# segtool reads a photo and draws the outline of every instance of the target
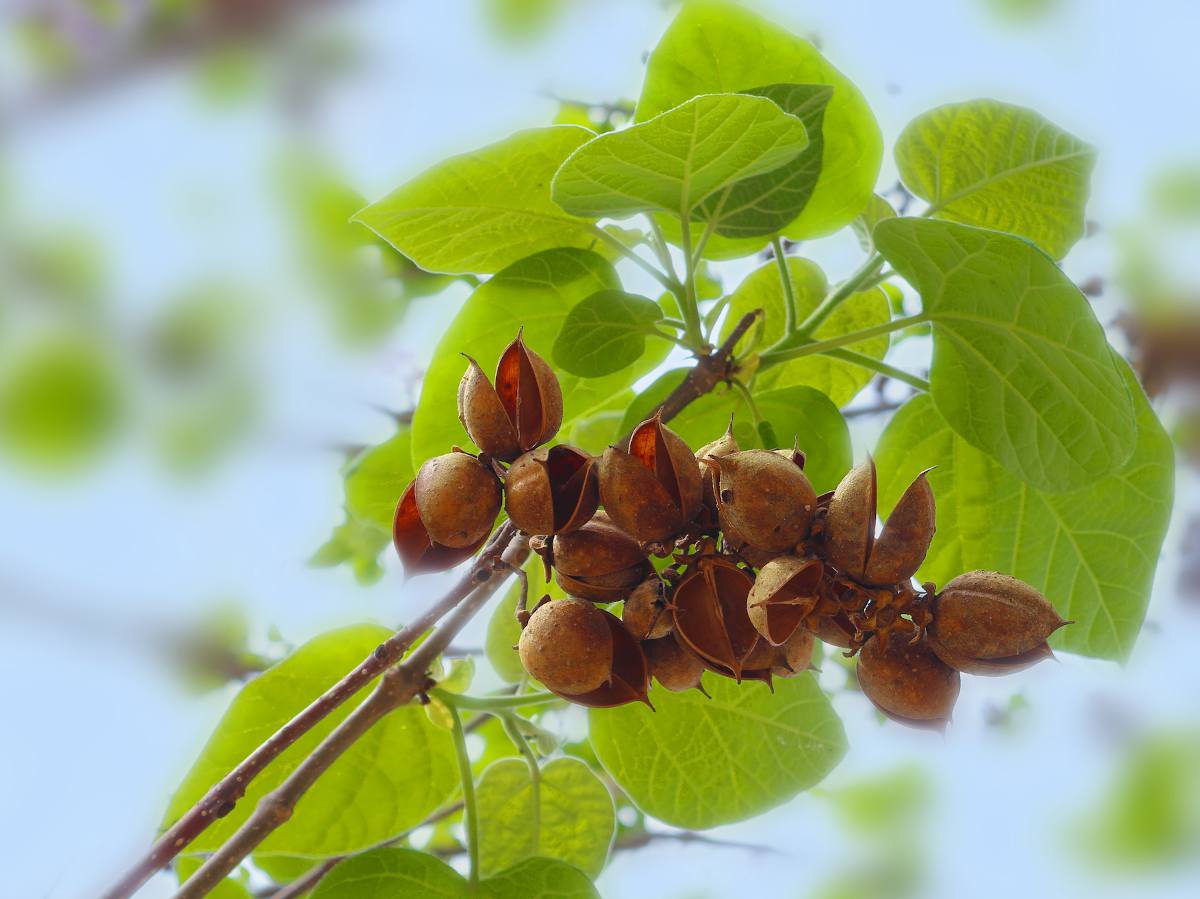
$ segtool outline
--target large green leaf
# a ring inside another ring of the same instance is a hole
[[[1041,490],[1068,490],[1082,487],[1123,465],[1134,449],[1136,429],[1130,392],[1110,351],[1103,329],[1084,296],[1047,255],[1019,237],[942,221],[898,217],[878,223],[873,235],[881,253],[921,293],[924,313],[933,324],[932,396],[942,414],[966,441],[994,456],[1005,467]]]
[[[713,192],[736,181],[773,170],[793,159],[809,143],[803,123],[767,98],[735,93],[722,93],[694,97],[678,106],[632,127],[597,137],[573,152],[553,178],[552,197],[568,212],[582,216],[622,218],[641,212],[666,211],[689,219],[695,207]]]
[[[556,170],[574,150],[595,136],[589,130],[574,126],[554,126],[520,131],[505,140],[441,162],[357,214],[356,218],[427,271],[454,273],[493,273],[524,257],[553,247],[590,247],[598,242],[592,223],[564,212],[550,197],[550,181]]]
[[[531,856],[542,856],[567,862],[592,875],[599,874],[608,858],[616,824],[613,800],[603,782],[579,759],[563,757],[542,765],[539,788],[540,801],[535,810],[529,767],[524,759],[501,759],[485,771],[477,787],[481,871],[485,876],[503,870]]]
[[[783,803],[819,782],[834,768],[847,750],[842,725],[814,678],[808,674],[775,682],[774,693],[763,683],[742,683],[708,674],[703,679],[711,700],[697,691],[670,693],[656,684],[649,695],[657,712],[638,704],[589,712],[591,744],[605,769],[641,810],[663,821],[680,827],[705,828],[750,818]]]
[[[346,505],[348,513],[359,520],[372,523],[390,535],[396,505],[406,486],[414,477],[411,452],[411,433],[407,425],[390,439],[365,451],[352,462],[345,478]]]
[[[1173,492],[1173,452],[1171,443],[1125,363],[1121,363],[1137,406],[1138,441],[1133,455],[1122,468],[1081,489],[1067,493],[1043,493],[1012,475],[954,433],[927,395],[912,399],[893,419],[883,437],[878,454],[881,508],[890,508],[917,473],[930,465],[938,465],[928,476],[937,497],[938,531],[919,577],[941,583],[971,568],[998,570],[1022,579],[1046,594],[1063,616],[1076,622],[1056,633],[1051,642],[1065,650],[1102,658],[1123,659],[1129,655],[1141,625],[1170,514]]]
[[[590,296],[571,309],[554,344],[553,355],[555,365],[561,369],[583,377],[597,377],[618,371],[637,361],[645,351],[647,336],[656,334],[655,325],[663,318],[662,309],[656,303],[643,297],[617,290],[604,290]]]
[[[894,150],[902,181],[918,196],[930,203],[933,216],[1016,234],[1034,241],[1054,258],[1061,258],[1084,233],[1084,214],[1096,150],[1032,110],[991,100],[976,100],[939,107],[914,119],[903,131]]]
[[[848,403],[874,377],[874,372],[852,363],[822,355],[811,355],[759,372],[756,383],[760,389],[793,385],[809,386],[824,393],[839,407]],[[743,315],[757,308],[764,309],[760,346],[769,346],[784,336],[786,319],[784,294],[778,263],[772,260],[747,276],[733,293],[722,336],[727,336]],[[888,321],[890,313],[886,296],[880,288],[852,294],[813,334],[818,340],[878,325]],[[815,263],[806,259],[788,256],[787,261],[796,300],[798,320],[802,320],[817,307],[830,288],[825,275]],[[855,345],[854,350],[882,360],[889,349],[889,336],[883,335]]]
[[[311,788],[297,806],[297,814],[268,837],[260,847],[260,853],[318,857],[355,851],[415,825],[446,802],[459,784],[451,734],[429,722],[421,707],[414,705],[392,711],[333,764],[326,776]],[[354,667],[392,632],[383,627],[362,625],[329,632],[303,645],[285,660],[243,686],[171,801],[163,823],[171,824],[261,743]],[[214,823],[188,847],[191,852],[213,852],[245,822],[259,800],[283,781],[370,691],[350,700],[283,752],[249,787],[232,811]]]
[[[442,336],[424,379],[420,399],[414,414],[412,444],[414,466],[418,466],[428,458],[448,451],[453,444],[470,445],[457,417],[457,388],[467,364],[459,353],[470,353],[491,377],[501,353],[523,326],[526,345],[547,359],[568,313],[575,304],[601,290],[621,287],[612,266],[596,254],[584,250],[564,248],[546,251],[514,263],[476,290]],[[567,432],[575,418],[605,403],[659,363],[669,346],[652,348],[626,369],[601,378],[586,379],[560,372],[564,406],[563,432]]]
[[[700,94],[752,91],[773,84],[825,84],[835,89],[824,111],[822,130],[823,148],[819,179],[799,217],[785,231],[794,238],[808,238],[830,233],[848,224],[866,203],[874,187],[882,155],[882,136],[867,103],[855,86],[823,58],[811,44],[731,2],[696,1],[685,3],[649,58],[643,90],[636,110],[637,121],[646,121]]]

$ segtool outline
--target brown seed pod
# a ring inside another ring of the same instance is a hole
[[[606,611],[599,609],[609,629],[613,653],[610,677],[607,683],[590,691],[571,694],[559,693],[566,699],[576,704],[599,708],[613,707],[636,701],[650,705],[647,695],[650,683],[650,672],[646,657],[639,642],[631,635],[618,618]]]
[[[561,425],[563,410],[561,389],[556,375],[543,358],[525,346],[519,332],[517,337],[503,352],[498,362],[494,387],[475,360],[468,355],[468,368],[459,385],[458,396],[459,418],[470,437],[484,452],[498,459],[509,461],[551,439]]]
[[[579,529],[555,536],[552,545],[552,554],[555,577],[560,586],[570,595],[601,602],[614,602],[625,598],[631,589],[654,571],[639,543],[615,525],[605,513],[600,512]]]
[[[667,690],[677,692],[700,688],[702,675],[705,668],[703,661],[691,651],[679,643],[674,636],[670,635],[656,639],[643,641],[641,645],[647,659],[651,675]]]
[[[748,597],[748,617],[758,632],[772,645],[779,646],[785,644],[816,605],[819,598],[819,588],[824,575],[824,565],[820,561],[785,555],[771,560],[760,569]]]
[[[458,548],[448,547],[432,541],[418,511],[414,482],[408,485],[397,505],[393,521],[393,544],[408,576],[449,569],[473,556],[488,538],[486,533],[475,544]]]
[[[526,534],[551,535],[576,530],[592,518],[599,503],[598,482],[594,457],[567,444],[547,448],[541,447],[524,454],[515,461],[506,474],[504,482],[505,507],[514,525]]]
[[[910,726],[943,730],[949,721],[960,687],[959,673],[941,661],[923,641],[912,643],[901,634],[874,636],[867,640],[858,657],[857,676],[863,692],[879,710],[892,719]]]
[[[705,555],[693,562],[675,587],[672,598],[676,634],[685,645],[702,658],[731,672],[736,680],[742,679],[744,663],[760,638],[747,616],[746,600],[754,581],[751,575],[728,560],[717,556]]]
[[[653,641],[664,637],[670,633],[673,627],[673,619],[664,596],[664,583],[657,574],[652,574],[633,589],[625,600],[622,611],[622,620],[634,637],[642,641]]]
[[[711,525],[717,525],[717,496],[719,473],[703,461],[707,458],[718,458],[738,453],[740,449],[733,434],[733,418],[731,417],[726,432],[718,439],[702,446],[695,454],[702,483],[702,504]]]
[[[973,571],[959,576],[948,583],[934,601],[932,622],[928,627],[930,648],[949,665],[969,673],[1000,674],[1018,670],[1050,656],[1047,637],[1067,623],[1039,592],[1016,578],[990,571]]]
[[[420,467],[414,482],[414,494],[418,512],[432,542],[453,548],[460,548],[474,545],[489,534],[500,509],[501,489],[495,474],[475,457],[459,450],[429,459]]]
[[[634,538],[644,543],[671,541],[699,511],[702,499],[702,484],[693,453],[683,440],[655,417],[639,424],[631,436],[627,452],[612,446],[602,455],[599,468],[600,495],[605,509],[615,523]]]
[[[786,458],[768,450],[748,450],[722,457],[708,457],[705,463],[719,472],[718,504],[723,527],[734,531],[751,546],[761,551],[788,552],[808,535],[817,501],[814,489],[798,465]]]
[[[766,671],[773,677],[787,678],[796,676],[811,668],[815,638],[811,631],[799,627],[783,645],[775,646],[761,639],[746,661],[744,666],[748,670]]]
[[[614,645],[604,611],[589,602],[569,598],[543,603],[534,611],[522,632],[518,646],[521,661],[526,671],[553,692],[561,694],[582,694],[600,688],[610,681],[614,659]]]
[[[877,512],[877,477],[873,458],[851,470],[840,483],[830,501],[826,521],[826,552],[830,562],[850,577],[864,584],[879,586],[900,583],[911,578],[923,562],[935,532],[935,507],[933,495],[924,471],[917,477],[897,503],[879,536],[875,535]]]

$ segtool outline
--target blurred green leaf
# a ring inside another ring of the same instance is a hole
[[[928,807],[931,789],[928,774],[920,766],[909,764],[877,776],[868,778],[839,788],[823,792],[833,805],[845,825],[860,833],[883,837],[900,832],[908,832],[914,827],[914,819]]]
[[[482,882],[481,890],[488,899],[600,899],[600,895],[586,874],[578,868],[556,859],[536,857],[527,859],[500,873],[493,875]]]
[[[390,533],[381,531],[375,524],[348,516],[346,521],[335,529],[329,540],[317,549],[309,561],[310,565],[321,568],[334,567],[343,563],[350,563],[359,584],[368,585],[376,582],[383,576],[383,569],[378,560],[379,555],[391,541]]]
[[[383,443],[365,450],[350,464],[345,477],[346,509],[354,518],[374,525],[390,536],[396,506],[402,493],[415,476],[412,461],[410,428],[404,425],[396,434]]]

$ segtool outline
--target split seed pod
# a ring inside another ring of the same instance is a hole
[[[504,482],[505,507],[514,525],[526,534],[551,535],[576,530],[592,518],[599,503],[598,482],[594,457],[569,445],[558,445],[550,448],[540,447],[524,454],[515,461],[506,474]]]
[[[959,692],[960,680],[959,672],[947,665],[937,657],[924,641],[910,643],[905,634],[874,635],[867,641],[858,657],[857,676],[863,692],[881,712],[892,719],[909,726],[943,730],[949,721]]]
[[[845,612],[838,612],[831,615],[824,615],[810,616],[806,621],[807,628],[819,639],[825,644],[844,649],[850,649],[853,642],[852,638],[855,629]]]
[[[769,450],[746,450],[723,457],[709,457],[705,463],[719,472],[718,503],[723,525],[731,529],[752,547],[763,551],[788,552],[808,535],[817,501],[815,491],[800,467],[793,461]]]
[[[621,617],[625,625],[636,638],[642,641],[653,641],[664,637],[672,631],[673,619],[664,596],[664,583],[657,574],[653,574],[635,587],[625,600]]]
[[[605,610],[595,609],[602,615],[610,633],[612,649],[612,664],[607,682],[595,689],[579,693],[557,693],[564,698],[579,705],[600,708],[609,708],[637,701],[650,705],[647,695],[650,684],[650,672],[646,657],[639,642],[632,636],[618,618]]]
[[[775,646],[762,639],[745,662],[746,670],[766,671],[773,677],[787,678],[796,676],[812,668],[812,657],[816,637],[804,627],[795,631],[783,645]]]
[[[717,556],[704,556],[693,563],[675,587],[672,598],[676,634],[685,645],[702,658],[732,673],[735,679],[742,680],[744,662],[760,639],[747,614],[747,598],[753,583],[752,575],[725,559]]]
[[[848,473],[836,489],[829,505],[826,527],[828,560],[836,567],[855,580],[867,585],[882,586],[904,582],[912,577],[923,562],[935,532],[935,507],[933,494],[923,471],[912,483],[897,503],[879,536],[875,535],[877,512],[877,479],[874,461],[869,459]]]
[[[643,641],[641,645],[648,661],[651,675],[666,689],[673,692],[680,692],[701,687],[701,680],[705,667],[703,661],[687,648],[681,645],[674,636],[669,635],[658,639]]]
[[[720,458],[739,452],[740,448],[733,434],[733,420],[731,416],[727,430],[721,437],[701,447],[695,454],[702,483],[702,502],[712,526],[717,524],[717,497],[719,473],[703,461],[707,458]]]
[[[773,559],[760,569],[748,597],[748,616],[755,629],[772,645],[779,646],[785,644],[817,604],[821,582],[824,576],[824,565],[820,561],[785,555]]]
[[[959,576],[948,583],[935,600],[933,620],[929,627],[929,646],[946,663],[963,672],[975,674],[1003,674],[1019,670],[1051,656],[1047,640],[1052,633],[1067,623],[1039,592],[1016,578],[990,571],[974,571]]]
[[[601,458],[599,469],[599,489],[604,508],[617,525],[637,540],[646,543],[671,541],[699,511],[702,500],[702,485],[694,455],[685,442],[655,417],[639,424],[631,436],[627,452],[617,447],[610,447]]]
[[[521,661],[526,671],[550,690],[562,694],[581,694],[600,688],[610,680],[613,667],[614,647],[609,627],[602,610],[589,602],[571,598],[543,603],[534,611],[522,632],[518,646]]]
[[[600,602],[614,602],[625,598],[632,589],[654,571],[638,542],[617,527],[606,514],[600,512],[579,529],[555,536],[551,545],[556,582],[570,595]]]
[[[525,346],[519,332],[517,337],[503,352],[498,362],[494,387],[475,360],[468,355],[468,369],[461,380],[458,391],[459,417],[466,431],[483,452],[503,461],[512,461],[522,453],[543,444],[556,434],[562,421],[563,407],[561,388],[554,372],[542,357]]]

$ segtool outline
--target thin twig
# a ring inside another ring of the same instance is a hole
[[[787,858],[789,854],[777,848],[765,845],[725,840],[690,831],[643,831],[638,833],[632,833],[618,839],[614,845],[614,851],[624,851],[641,848],[657,841],[669,841],[687,844],[699,844],[709,846],[742,850],[760,854],[769,854]]]

